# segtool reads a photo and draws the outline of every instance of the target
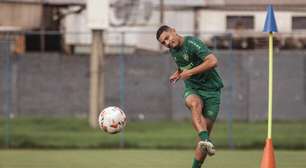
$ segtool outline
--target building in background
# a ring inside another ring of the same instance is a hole
[[[223,48],[228,48],[230,43],[237,49],[250,49],[259,48],[265,46],[262,31],[265,18],[267,4],[273,4],[280,33],[276,36],[278,45],[283,48],[306,48],[306,1],[302,0],[263,0],[261,1],[253,0],[246,1],[240,0],[130,0],[110,0],[110,22],[111,26],[106,36],[107,52],[118,52],[120,44],[124,43],[126,47],[125,51],[132,52],[135,48],[139,48],[149,50],[159,50],[160,48],[155,39],[155,31],[161,23],[167,24],[176,28],[181,33],[196,35],[205,40],[208,45]],[[90,30],[87,26],[86,5],[86,0],[2,0],[0,3],[0,28],[1,32],[14,31],[23,31],[27,32],[24,37],[25,51],[65,51],[68,53],[86,53],[90,52],[89,47],[91,40]],[[216,38],[218,43],[213,43]],[[160,17],[162,12],[163,18]]]
[[[63,33],[63,29],[66,25],[62,23],[66,16],[72,14],[76,14],[82,11],[86,7],[83,0],[2,0],[0,3],[0,31],[3,37],[5,33],[13,33],[17,36],[10,36],[15,38],[11,40],[16,40],[17,48],[22,48],[24,50],[16,49],[21,53],[25,51],[62,51],[64,45]]]
[[[220,48],[228,48],[231,40],[234,49],[251,49],[265,47],[266,38],[262,31],[264,24],[267,4],[272,3],[276,11],[276,17],[278,24],[279,33],[277,37],[277,44],[283,48],[306,48],[306,2],[302,0],[268,0],[259,1],[253,0],[249,1],[237,0],[165,0],[161,1],[153,0],[110,0],[111,5],[110,20],[111,25],[110,32],[123,31],[135,33],[126,33],[123,35],[118,33],[110,33],[107,38],[109,46],[117,46],[122,43],[124,35],[124,42],[127,46],[151,50],[159,50],[159,47],[155,40],[154,33],[161,23],[160,15],[163,8],[163,23],[175,27],[179,32],[196,35],[203,39],[211,46],[215,45]],[[86,9],[78,15],[71,15],[66,18],[66,28],[67,32],[82,32],[86,34],[89,30],[86,25]],[[83,35],[78,37],[69,38],[67,34],[67,43],[72,45],[77,44],[89,44],[91,37]],[[84,45],[80,45],[80,51],[84,51]],[[218,39],[218,44],[214,44],[214,39]],[[84,25],[82,27],[74,25]],[[163,5],[159,4],[163,1]]]

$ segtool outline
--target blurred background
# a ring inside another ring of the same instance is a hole
[[[148,148],[192,149],[195,135],[191,126],[190,113],[184,105],[183,94],[183,82],[179,82],[172,88],[167,80],[176,67],[166,48],[161,47],[155,37],[156,31],[160,25],[166,24],[175,28],[179,34],[196,36],[205,42],[218,58],[219,62],[218,70],[223,78],[225,86],[223,90],[221,108],[213,136],[219,147],[227,149],[262,148],[266,133],[266,124],[268,101],[268,34],[263,32],[267,4],[273,4],[278,30],[274,35],[274,80],[273,125],[276,147],[283,149],[306,149],[306,123],[306,2],[302,0],[180,0],[108,0],[109,6],[101,6],[97,14],[107,18],[108,26],[104,30],[93,29],[89,26],[87,0],[0,0],[0,9],[0,144],[1,148]],[[124,132],[118,135],[110,136],[103,133],[96,127],[96,115],[106,106],[117,106],[122,108],[128,116],[128,126]],[[91,81],[95,76],[98,81],[96,86],[92,85]],[[91,61],[98,62],[96,72]]]

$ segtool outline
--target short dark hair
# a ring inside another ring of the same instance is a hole
[[[170,27],[166,25],[162,25],[162,27],[161,25],[157,31],[156,35],[156,39],[159,40],[160,35],[165,31],[169,31],[171,28]]]

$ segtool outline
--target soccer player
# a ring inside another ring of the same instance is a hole
[[[198,134],[197,140],[197,144],[195,148],[195,156],[193,162],[192,168],[200,168],[204,161],[207,155],[211,156],[215,154],[215,149],[213,144],[209,138],[210,134],[219,111],[221,90],[223,83],[218,73],[215,69],[218,61],[216,57],[200,39],[190,36],[182,36],[176,33],[175,29],[166,25],[163,25],[157,30],[156,37],[161,44],[169,49],[172,57],[177,65],[177,69],[169,78],[170,83],[173,84],[178,80],[184,80],[185,87],[184,90],[185,105],[191,110],[192,122],[194,128]]]

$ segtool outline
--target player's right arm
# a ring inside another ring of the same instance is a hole
[[[211,69],[216,67],[218,62],[218,61],[215,55],[211,54],[209,54],[209,55],[205,57],[203,63],[202,63],[199,65],[191,69],[185,70],[181,73],[180,74],[180,78],[184,80],[188,79],[189,78],[193,75],[199,74],[207,71]]]

